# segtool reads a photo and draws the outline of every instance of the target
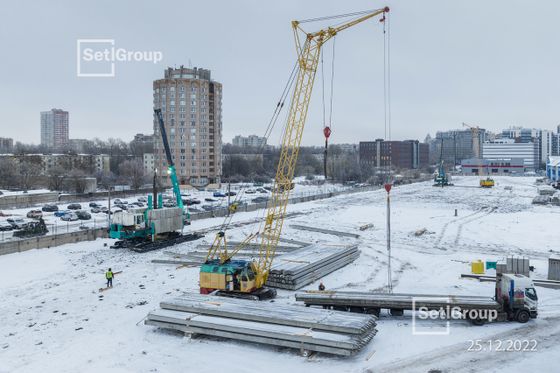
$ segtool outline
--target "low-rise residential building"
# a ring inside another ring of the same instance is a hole
[[[143,160],[144,170],[146,175],[151,175],[154,173],[155,169],[155,161],[154,154],[152,153],[144,153],[143,156]]]
[[[20,155],[6,154],[4,155],[0,155],[0,157],[10,157],[21,162],[27,160],[40,166],[41,174],[46,176],[53,168],[60,168],[69,172],[74,169],[78,169],[91,174],[102,172],[109,172],[110,168],[110,155],[72,154],[28,154]]]
[[[260,137],[255,135],[243,136],[238,135],[234,137],[232,141],[232,145],[240,147],[257,147],[259,148],[264,146],[268,143],[266,137]]]
[[[14,148],[14,142],[12,138],[6,138],[0,137],[0,154],[3,154],[12,153]]]

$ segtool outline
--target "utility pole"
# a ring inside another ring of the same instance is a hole
[[[112,228],[111,227],[111,187],[109,184],[108,189],[108,209],[107,213],[108,219],[108,229]]]
[[[390,192],[392,185],[391,183],[387,182],[384,186],[387,193],[387,249],[388,261],[387,286],[388,292],[392,294],[393,291],[392,286],[392,282],[391,259],[391,237],[390,214]]]

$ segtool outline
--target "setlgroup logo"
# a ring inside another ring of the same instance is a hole
[[[77,77],[102,77],[104,78],[116,76],[116,63],[140,63],[145,62],[157,64],[163,60],[163,54],[161,51],[149,50],[129,50],[125,48],[117,47],[114,39],[77,39]]]

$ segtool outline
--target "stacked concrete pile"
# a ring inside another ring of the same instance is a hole
[[[301,351],[313,351],[345,356],[353,355],[366,345],[376,334],[376,316],[359,314],[350,314],[334,311],[296,306],[191,294],[161,302],[160,309],[148,314],[145,324],[187,333],[204,335],[297,349]]]
[[[267,285],[273,287],[291,290],[297,290],[349,264],[359,257],[360,253],[356,245],[347,246],[326,244],[315,244],[310,246],[299,249],[275,258],[272,268],[267,281]]]

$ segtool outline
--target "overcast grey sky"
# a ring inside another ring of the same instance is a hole
[[[391,6],[392,139],[423,138],[439,129],[459,128],[462,121],[495,130],[511,125],[553,128],[560,122],[559,90],[560,86],[560,2],[556,1],[368,1],[287,0],[277,1],[237,0],[203,1],[25,1],[2,1],[0,29],[0,101],[2,105],[0,136],[11,137],[19,141],[38,143],[40,138],[39,112],[55,107],[70,111],[70,138],[119,137],[129,141],[135,133],[152,133],[152,81],[162,77],[166,66],[190,65],[211,69],[213,78],[223,83],[223,140],[228,143],[235,134],[262,134],[295,60],[295,54],[290,21]],[[383,38],[380,23],[370,20],[337,36],[332,143],[346,143],[383,137]],[[76,39],[115,39],[116,48],[162,51],[164,58],[159,64],[133,62],[117,63],[115,78],[77,78],[76,73]],[[303,141],[307,146],[323,143],[320,75],[318,76]],[[325,47],[325,64],[330,64],[331,44]],[[277,129],[269,143],[278,144],[279,133]]]

